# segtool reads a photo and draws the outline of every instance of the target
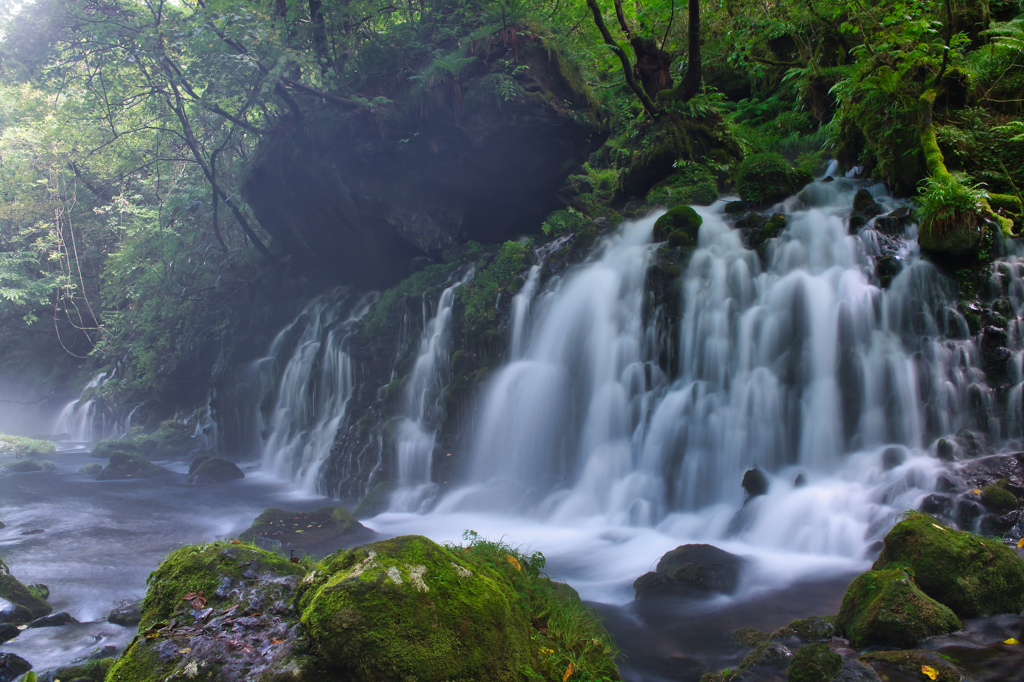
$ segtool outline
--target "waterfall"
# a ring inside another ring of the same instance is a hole
[[[97,412],[98,405],[96,398],[86,397],[94,389],[103,385],[113,378],[116,370],[109,372],[102,372],[95,376],[84,388],[80,397],[68,403],[59,414],[53,428],[53,434],[64,436],[67,441],[86,443],[120,436],[125,432],[117,422],[104,411]]]
[[[403,511],[414,511],[425,509],[435,498],[437,487],[432,481],[431,474],[437,429],[444,418],[441,400],[449,379],[450,367],[452,315],[456,289],[470,281],[475,273],[471,267],[463,276],[442,291],[434,316],[429,315],[429,300],[425,295],[423,301],[423,318],[425,322],[416,359],[404,388],[404,415],[397,427],[397,451],[398,489],[391,496],[391,509]]]
[[[682,304],[674,346],[680,365],[672,377],[658,362],[660,341],[665,335],[654,316],[645,317],[645,275],[659,245],[651,242],[657,214],[624,225],[601,245],[589,261],[552,280],[539,292],[524,288],[516,298],[535,297],[529,311],[514,317],[512,360],[495,373],[482,398],[466,486],[441,499],[437,510],[515,512],[563,522],[600,518],[611,525],[679,524],[689,513],[722,507],[718,533],[747,533],[759,543],[770,537],[782,548],[856,556],[865,547],[868,526],[914,504],[930,487],[936,463],[922,449],[936,437],[963,427],[978,428],[969,404],[984,385],[975,340],[949,340],[947,326],[960,324],[954,291],[930,264],[918,258],[913,225],[909,228],[898,256],[907,263],[886,291],[873,278],[873,258],[879,255],[878,235],[870,229],[849,235],[847,220],[855,191],[867,183],[843,179],[815,183],[782,205],[789,224],[761,258],[748,249],[723,212],[724,202],[698,210],[703,219],[698,245],[681,279]],[[741,518],[729,519],[744,500],[740,484],[744,471],[757,466],[771,475],[771,493],[748,504]],[[910,458],[894,471],[881,471],[881,452],[894,446]],[[869,189],[889,211],[898,206],[878,184]],[[814,511],[817,527],[793,532]],[[793,485],[798,472],[812,483],[805,489]],[[525,310],[526,301],[516,301],[512,310]]]
[[[272,344],[269,356],[256,364],[270,373],[274,367],[284,366],[276,380],[276,391],[262,446],[262,468],[278,475],[294,479],[305,491],[316,492],[322,467],[329,456],[336,435],[347,415],[347,407],[356,386],[349,344],[357,323],[380,296],[374,292],[355,299],[343,290],[319,297],[310,303],[295,320],[276,337]]]

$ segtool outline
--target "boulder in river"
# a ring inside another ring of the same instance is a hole
[[[822,643],[813,643],[800,648],[795,652],[787,672],[787,682],[829,682],[837,675],[843,666],[844,659],[827,645]]]
[[[961,622],[951,610],[922,592],[908,573],[903,568],[895,567],[890,569],[869,571],[858,575],[846,590],[838,617],[838,622],[855,647],[862,648],[873,645],[912,647],[926,637],[951,633],[960,629]]]
[[[718,593],[731,594],[737,589],[744,560],[714,546],[705,544],[689,544],[680,546],[664,555],[659,561],[655,571],[640,576],[633,584],[636,598],[651,597],[668,593],[683,596],[704,596]]]
[[[86,681],[91,682],[104,682],[107,673],[114,663],[116,658],[106,657],[83,661],[76,661],[71,664],[46,673],[39,676],[39,682],[61,682],[65,681],[76,682]],[[116,649],[112,647],[103,647],[109,655],[111,648],[116,655]]]
[[[124,603],[111,611],[106,618],[107,622],[123,626],[131,626],[138,625],[141,619],[141,606],[137,603]]]
[[[912,571],[916,585],[926,595],[949,608],[962,619],[1002,613],[1020,613],[1024,606],[1024,562],[1016,552],[995,539],[955,530],[940,524],[932,516],[912,511],[886,535],[881,553],[872,568],[876,571],[893,563],[904,565]]]
[[[744,201],[757,203],[762,206],[772,204],[798,192],[801,188],[813,181],[813,176],[807,172],[796,168],[779,153],[762,153],[748,156],[739,164],[733,176],[740,198]]]
[[[0,653],[0,682],[12,682],[31,670],[32,666],[29,662],[13,653]]]
[[[188,483],[195,485],[205,485],[216,484],[244,478],[244,474],[234,462],[218,457],[207,457],[189,475]]]
[[[121,479],[144,478],[170,473],[170,470],[150,462],[143,456],[121,452],[116,452],[110,455],[109,463],[97,476],[97,480],[112,480]]]
[[[10,572],[6,564],[0,559],[0,622],[15,623],[26,623],[49,614],[52,610],[50,604],[35,594],[25,585],[16,579]]]
[[[870,665],[885,676],[883,679],[897,679],[920,680],[926,679],[921,668],[927,666],[937,675],[933,679],[937,682],[960,682],[966,678],[961,671],[947,658],[933,651],[925,650],[905,650],[903,651],[877,651],[864,654],[860,656],[860,660]]]
[[[27,626],[30,628],[56,627],[78,623],[78,621],[67,612],[58,612],[34,620]]]
[[[756,467],[745,472],[741,485],[746,492],[749,498],[751,498],[766,494],[768,490],[768,480],[764,473]]]
[[[316,556],[325,556],[341,548],[352,547],[374,538],[375,533],[357,521],[346,508],[325,506],[312,511],[288,511],[276,508],[268,508],[255,519],[252,526],[241,533],[239,539],[271,551],[280,549],[288,554],[293,550],[301,550]]]

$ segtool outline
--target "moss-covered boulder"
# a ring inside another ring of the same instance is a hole
[[[787,681],[792,682],[830,682],[839,672],[843,665],[843,657],[836,653],[827,645],[820,643],[813,643],[800,648],[795,652],[787,672]]]
[[[863,573],[854,580],[845,592],[837,622],[856,648],[862,648],[873,645],[884,645],[910,648],[926,637],[954,632],[961,628],[960,621],[952,611],[922,592],[908,573],[898,566],[884,570],[875,570]]]
[[[159,428],[151,434],[137,434],[124,438],[97,442],[93,446],[91,452],[93,457],[107,458],[116,453],[135,454],[157,459],[183,456],[188,454],[196,445],[192,428],[180,423],[168,420],[161,423]]]
[[[341,548],[348,548],[366,541],[374,536],[373,531],[362,525],[346,508],[325,506],[312,511],[288,511],[276,508],[268,508],[254,520],[252,526],[241,533],[239,539],[271,551],[280,550],[287,554],[294,550],[301,550],[312,555],[322,557]]]
[[[0,460],[0,472],[7,473],[28,473],[50,471],[54,471],[58,468],[54,462],[47,460],[38,460],[31,458],[20,457],[15,458]]]
[[[1019,501],[1015,495],[1007,489],[1009,484],[1005,479],[1001,479],[995,483],[986,486],[982,488],[982,501],[985,506],[994,511],[1001,513],[1006,513],[1018,509],[1019,505]]]
[[[648,194],[647,199],[649,204],[670,208],[681,205],[696,205],[707,206],[713,204],[718,198],[717,182],[715,176],[708,167],[697,163],[688,163],[668,178],[654,186]]]
[[[277,555],[237,541],[183,547],[171,553],[147,579],[148,590],[142,604],[139,632],[106,675],[107,682],[162,682],[168,679],[199,679],[235,682],[246,680],[290,680],[331,679],[326,677],[304,677],[308,663],[297,627],[298,616],[292,605],[296,588],[306,569]]]
[[[81,466],[78,471],[82,474],[89,476],[95,476],[102,472],[104,468],[103,465],[97,462],[92,462]]]
[[[1024,563],[1014,550],[1006,546],[997,538],[988,538],[948,528],[929,515],[915,512],[909,514],[885,536],[882,552],[874,565],[875,570],[896,561],[906,566],[912,571],[916,584],[924,594],[947,606],[962,619],[1001,613],[1020,613],[1024,607]]]
[[[698,233],[703,221],[702,217],[691,207],[683,205],[675,207],[664,214],[655,222],[654,231],[654,241],[668,241],[673,248],[696,248],[698,241]]]
[[[736,188],[742,200],[756,203],[762,206],[776,202],[796,193],[804,186],[813,181],[813,176],[807,172],[796,168],[787,160],[777,153],[763,153],[749,156],[738,166],[734,174]]]
[[[62,667],[40,676],[40,682],[57,682],[61,681],[74,682],[80,682],[84,680],[91,682],[104,682],[108,671],[115,662],[116,658],[103,658],[96,660],[91,660],[81,663]]]
[[[221,483],[244,478],[244,474],[236,464],[228,460],[217,457],[207,457],[189,474],[188,483],[195,485],[208,485]]]
[[[353,680],[410,679],[423,680],[521,680],[520,669],[531,667],[530,623],[515,594],[495,575],[476,566],[467,567],[455,553],[421,536],[404,536],[332,555],[316,566],[303,583],[299,597],[303,626],[322,657]]]
[[[49,603],[36,594],[27,586],[16,579],[10,572],[6,564],[0,561],[0,622],[25,623],[46,616],[52,612],[52,608]]]
[[[828,616],[818,616],[795,620],[789,623],[787,629],[794,631],[804,642],[820,642],[829,640],[840,635],[840,629],[837,622],[837,616],[830,615]]]
[[[961,682],[964,678],[963,673],[948,659],[932,651],[924,650],[906,650],[904,651],[879,651],[864,654],[859,657],[861,661],[868,664],[878,672],[886,676],[881,679],[890,679],[899,675],[897,679],[926,680],[922,668],[927,667],[933,670],[936,676],[927,675],[927,679],[932,679],[936,682]]]
[[[131,454],[120,452],[114,452],[109,459],[109,463],[97,476],[97,480],[110,480],[152,477],[173,472],[163,467],[154,464],[141,455]]]

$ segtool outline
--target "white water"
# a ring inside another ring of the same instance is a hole
[[[271,412],[262,449],[262,463],[265,470],[296,481],[302,490],[317,491],[322,467],[329,456],[338,430],[347,416],[347,407],[355,388],[355,378],[348,345],[356,323],[380,296],[372,292],[353,302],[349,297],[330,294],[319,297],[307,306],[295,321],[275,338],[268,358],[258,362],[261,367],[282,360],[289,343],[295,343],[278,380],[274,406]]]
[[[85,399],[81,397],[66,404],[58,416],[53,428],[53,434],[66,435],[66,440],[77,442],[93,442],[122,435],[125,431],[118,422],[102,409],[97,413],[98,402],[91,398]],[[101,386],[114,377],[116,370],[109,373],[103,372],[94,377],[86,386],[82,393]]]
[[[475,270],[471,269],[457,281],[445,289],[438,300],[436,314],[429,315],[430,300],[424,295],[423,304],[424,327],[416,360],[406,383],[404,392],[405,414],[398,426],[397,441],[398,489],[391,496],[391,508],[397,511],[423,511],[433,502],[437,491],[437,485],[431,480],[431,474],[437,429],[444,418],[442,397],[450,377],[452,310],[457,289],[472,279]]]

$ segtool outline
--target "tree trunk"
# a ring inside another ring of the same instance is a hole
[[[702,79],[700,9],[699,0],[688,0],[689,17],[688,36],[688,59],[687,68],[681,86],[681,100],[685,102],[691,99],[700,91]]]

